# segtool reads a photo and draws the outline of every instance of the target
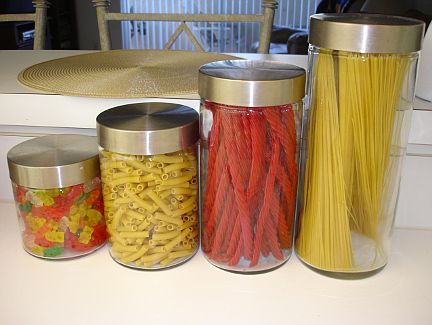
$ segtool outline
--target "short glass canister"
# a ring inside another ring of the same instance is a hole
[[[297,193],[298,168],[302,113],[302,99],[304,95],[305,71],[298,67],[278,62],[235,60],[212,63],[202,66],[199,73],[199,93],[201,97],[201,139],[202,249],[206,258],[213,264],[226,270],[245,273],[268,271],[283,264],[291,256]]]
[[[346,277],[361,277],[370,275],[386,265],[398,196],[402,164],[406,151],[414,94],[418,57],[425,24],[417,20],[399,17],[368,14],[320,14],[311,17],[307,95],[305,138],[303,166],[305,172],[303,202],[299,219],[295,250],[302,261],[316,270],[323,271],[328,275]]]
[[[114,260],[126,266],[142,269],[159,269],[177,265],[191,258],[199,248],[198,183],[197,143],[199,138],[199,114],[190,107],[163,103],[141,103],[116,107],[103,112],[97,118],[97,129],[100,148],[100,158],[105,208],[111,255]]]
[[[97,141],[95,137],[62,134],[64,135],[52,135],[31,139],[17,145],[9,151],[7,157],[24,249],[34,256],[51,259],[59,259],[75,257],[89,253],[104,245],[107,236],[104,216]]]

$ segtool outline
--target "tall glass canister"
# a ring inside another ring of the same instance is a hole
[[[418,59],[424,28],[423,22],[406,18],[367,14],[319,14],[311,17],[309,43],[309,66],[307,88],[306,124],[303,156],[304,178],[303,204],[300,214],[295,245],[296,252],[302,261],[318,270],[327,271],[329,275],[368,275],[385,266],[388,258],[390,240],[397,202],[402,163],[405,155],[410,125]]]
[[[199,137],[199,122],[198,113],[189,107],[165,103],[140,103],[116,107],[103,112],[97,118],[97,130],[100,149],[100,159],[104,201],[111,255],[114,260],[126,266],[142,269],[159,269],[177,265],[190,259],[198,249],[199,244],[198,187],[198,169],[197,144]]]
[[[290,256],[292,249],[293,227],[295,216],[297,192],[299,142],[301,129],[302,101],[304,94],[305,71],[298,67],[280,62],[235,60],[207,64],[200,68],[199,81],[199,93],[201,97],[201,139],[202,249],[206,258],[214,265],[227,270],[245,273],[267,271],[284,263]]]

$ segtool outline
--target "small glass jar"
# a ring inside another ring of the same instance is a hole
[[[116,107],[103,112],[97,118],[97,129],[100,148],[100,159],[107,226],[110,237],[110,254],[115,261],[126,266],[143,269],[159,269],[177,265],[191,258],[197,251],[199,244],[198,187],[197,144],[199,137],[199,125],[197,112],[186,106],[162,103],[142,103]]]
[[[8,153],[7,157],[24,250],[35,256],[51,259],[59,259],[75,257],[89,253],[104,245],[107,236],[105,224],[99,166],[98,149],[95,137],[76,135],[50,135],[29,140],[15,146]]]
[[[302,99],[304,95],[305,71],[298,67],[278,62],[235,60],[211,63],[201,67],[199,74],[199,93],[201,97],[201,142],[202,230],[201,245],[205,256],[212,264],[226,270],[245,273],[271,270],[287,261],[291,254],[297,195],[298,164],[302,114]]]
[[[387,264],[390,240],[397,202],[402,163],[405,155],[410,125],[418,59],[425,24],[415,19],[369,14],[321,14],[311,16],[306,115],[304,163],[303,205],[300,214],[295,249],[300,259],[309,266],[333,276],[368,276]]]

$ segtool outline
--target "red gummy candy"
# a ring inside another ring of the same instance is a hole
[[[44,206],[40,207],[34,206],[32,208],[32,215],[36,217],[44,217],[44,218],[52,220],[56,222],[59,222],[60,220],[64,215],[62,212],[52,207]]]

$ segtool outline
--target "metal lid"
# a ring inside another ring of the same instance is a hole
[[[199,70],[199,93],[202,98],[208,101],[228,105],[250,107],[275,106],[296,102],[300,100],[304,97],[305,89],[305,70],[299,67],[285,63],[272,61],[233,60],[215,62],[203,65]]]
[[[10,177],[13,182],[26,187],[42,189],[61,188],[83,183],[100,174],[99,168],[98,147],[95,137],[80,135],[61,134],[63,135],[51,135],[35,138],[21,143],[10,149],[7,155]]]
[[[101,113],[97,116],[97,127],[98,141],[100,146],[109,151],[125,154],[145,155],[160,154],[173,152],[187,148],[196,143],[199,138],[199,120],[198,113],[193,109],[189,107],[175,104],[163,103],[136,103],[115,107]]]
[[[354,52],[369,53],[408,53],[415,52],[420,50],[424,32],[425,25],[422,21],[409,18],[376,14],[353,13],[351,14],[346,13],[344,14],[317,14],[311,16],[310,25],[309,43],[316,46],[324,48]]]

